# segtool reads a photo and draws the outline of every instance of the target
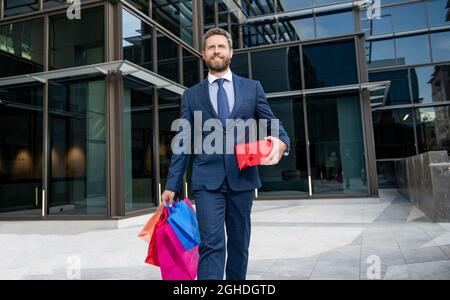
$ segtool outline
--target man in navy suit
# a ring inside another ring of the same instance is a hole
[[[249,167],[239,170],[235,154],[227,152],[208,154],[199,151],[198,146],[194,141],[194,158],[192,170],[191,190],[195,201],[201,240],[199,251],[198,279],[211,279],[222,280],[225,269],[226,280],[245,280],[247,270],[251,223],[250,216],[255,188],[262,187],[257,167]],[[186,91],[183,96],[182,120],[187,121],[191,126],[185,133],[199,136],[204,140],[208,133],[194,131],[194,116],[202,116],[202,122],[208,119],[220,120],[224,134],[227,128],[226,120],[267,120],[267,128],[277,119],[271,110],[260,82],[241,77],[231,72],[229,67],[233,53],[231,35],[223,29],[214,28],[207,31],[203,38],[203,58],[209,69],[208,77]],[[171,160],[167,182],[162,197],[162,202],[172,204],[175,193],[180,191],[189,153],[174,153]],[[288,154],[290,142],[286,132],[279,121],[278,131],[275,138],[274,133],[264,138],[273,142],[272,150],[265,160],[263,165],[273,165],[278,163],[282,156]],[[225,242],[225,227],[227,238]]]

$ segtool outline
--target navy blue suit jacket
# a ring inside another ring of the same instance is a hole
[[[262,187],[257,167],[247,167],[239,172],[236,156],[232,154],[203,154],[194,154],[191,181],[191,190],[213,190],[219,188],[226,177],[230,188],[236,191],[244,191]],[[263,89],[259,81],[245,78],[232,73],[235,101],[229,119],[241,119],[245,121],[249,119],[255,119],[257,123],[259,119],[267,119],[268,132],[270,133],[271,119],[276,119],[268,103]],[[217,114],[212,105],[209,94],[209,82],[206,78],[183,93],[183,100],[182,119],[188,120],[191,125],[191,136],[193,141],[194,131],[194,111],[200,111],[203,123],[210,118],[219,119]],[[173,154],[170,165],[165,189],[180,192],[184,174],[189,156],[189,154]],[[289,153],[290,145],[290,140],[280,121],[279,126],[279,139],[287,144]],[[202,132],[203,139],[211,132]],[[196,147],[192,141],[192,146]]]

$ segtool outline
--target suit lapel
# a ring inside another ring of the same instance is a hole
[[[213,106],[210,98],[209,89],[209,83],[207,78],[203,80],[202,85],[202,90],[201,95],[203,99],[202,100],[203,103],[207,110],[211,116],[212,117],[216,119],[220,119],[219,118]]]
[[[239,110],[241,103],[242,103],[241,98],[241,93],[237,92],[241,89],[241,81],[239,77],[233,73],[232,74],[234,94],[234,98],[235,102],[229,118],[232,119],[235,117]],[[214,109],[210,98],[209,89],[209,83],[207,78],[202,81],[202,101],[210,115],[214,118],[219,119],[218,115]]]
[[[234,118],[239,110],[241,103],[242,103],[241,98],[241,93],[239,93],[241,86],[241,82],[240,77],[232,73],[233,75],[233,79],[234,99],[234,105],[231,113],[230,114],[230,119],[234,119]]]

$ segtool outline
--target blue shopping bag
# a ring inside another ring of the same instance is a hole
[[[188,199],[186,198],[182,201],[174,201],[171,208],[167,203],[166,206],[170,212],[168,219],[170,225],[178,238],[185,249],[188,250],[200,244],[200,236],[196,214],[194,210],[191,205],[187,203]]]

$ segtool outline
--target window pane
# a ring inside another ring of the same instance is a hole
[[[16,15],[33,12],[33,11],[37,11],[39,8],[39,1],[37,0],[4,0],[4,17],[6,17]]]
[[[263,22],[245,23],[243,25],[243,39],[244,47],[250,47],[269,44],[274,44],[277,42],[276,29],[276,20],[268,20]]]
[[[50,167],[49,214],[61,215],[74,214],[92,214],[105,215],[107,201],[106,162],[106,85],[103,78],[50,82],[49,87],[49,131],[51,158]]]
[[[365,157],[359,96],[357,92],[343,94],[312,96],[307,98],[308,125],[310,144],[310,154],[313,194],[367,194],[367,178],[365,166]]]
[[[308,195],[309,191],[308,182],[308,171],[306,153],[306,145],[303,102],[301,98],[297,97],[293,98],[275,98],[269,99],[269,103],[275,116],[279,119],[291,140],[291,150],[288,156],[283,158],[277,165],[271,166],[260,166],[259,171],[262,183],[262,187],[258,191],[259,195],[263,196],[288,195]]]
[[[430,62],[430,52],[428,40],[428,35],[420,35],[416,36],[412,36],[399,38],[396,39],[397,55],[397,63],[402,65],[405,64],[418,64],[423,63]]]
[[[230,33],[232,37],[233,48],[235,49],[242,48],[242,47],[240,44],[240,32],[239,34],[240,27],[239,29],[241,23],[235,13],[239,13],[237,12],[235,12],[230,14],[231,26],[231,31]]]
[[[289,47],[263,51],[256,51],[251,53],[252,69],[252,79],[261,81],[262,86],[266,92],[276,92],[294,90],[301,90],[300,64],[299,49],[298,47]]]
[[[149,70],[152,70],[152,27],[125,10],[122,10],[122,17],[123,27],[122,25],[123,37],[122,43],[123,51],[123,55],[124,59],[139,65]]]
[[[389,66],[396,65],[394,42],[391,38],[387,40],[371,41],[366,41],[366,49],[365,49],[368,68],[380,68]]]
[[[186,49],[183,49],[183,85],[187,87],[191,87],[194,85],[199,82],[200,78],[199,64],[200,62],[199,58]]]
[[[257,16],[272,13],[276,12],[275,11],[275,5],[274,0],[255,0],[253,1],[242,1],[242,3],[246,3],[244,11],[246,12],[248,16]],[[228,2],[222,0],[223,2]]]
[[[432,53],[433,61],[437,62],[440,61],[449,61],[450,59],[450,53],[449,49],[450,41],[450,32],[448,31],[446,32],[442,32],[434,33],[430,34],[431,40]]]
[[[126,0],[136,8],[144,14],[148,16],[149,14],[149,0]]]
[[[26,85],[2,86],[0,90],[0,203],[0,215],[31,215],[40,216],[42,212],[42,199],[40,195],[42,190],[43,156],[43,84],[27,84]]]
[[[164,190],[167,179],[168,172],[172,156],[171,143],[173,138],[177,132],[171,130],[172,122],[179,118],[181,114],[180,102],[180,96],[167,90],[162,89],[158,91],[159,124],[159,148],[160,170],[161,189]],[[176,195],[176,197],[180,197],[182,195]]]
[[[80,19],[69,20],[65,14],[54,15],[49,17],[50,35],[49,60],[49,65],[50,69],[58,69],[98,63],[104,62],[104,6],[81,10],[82,18]]]
[[[277,3],[277,11],[280,12],[298,9],[310,8],[313,6],[312,1],[313,0],[278,0]]]
[[[347,12],[338,13],[336,12],[332,12],[324,14],[316,14],[317,37],[325,37],[352,33],[355,31],[354,26],[353,14],[351,10]],[[340,24],[337,26],[335,25]]]
[[[444,101],[450,101],[450,65],[437,66],[435,66],[416,68],[410,69],[411,73],[413,100],[417,103],[428,103]]]
[[[369,73],[369,82],[382,81],[391,81],[388,94],[386,100],[386,105],[391,105],[410,104],[411,100],[408,83],[408,72],[407,68],[402,70],[389,71],[381,72],[377,72]]]
[[[280,18],[279,27],[279,34],[280,42],[287,42],[297,40],[314,39],[314,22],[312,16],[308,17],[284,18]]]
[[[450,155],[450,106],[445,106],[429,107],[416,109],[417,123],[417,135],[419,148],[419,152],[421,153],[429,151],[443,150],[447,150]]]
[[[316,88],[340,85],[351,84],[358,82],[355,48],[354,41],[350,41],[336,42],[324,44],[303,46],[303,62],[305,71],[305,75],[306,88]]]
[[[44,37],[43,32],[43,19],[39,18],[22,22],[18,22],[0,26],[0,77],[4,77],[39,72],[43,71],[43,41]]]
[[[129,211],[151,207],[156,203],[154,188],[154,180],[153,171],[154,167],[153,140],[154,131],[153,122],[153,108],[154,98],[153,87],[154,86],[124,77],[124,93],[123,97],[124,101],[124,152],[125,210]]]
[[[235,73],[241,76],[248,78],[249,76],[248,56],[247,53],[241,53],[239,54],[233,54],[233,57],[232,57],[230,69]]]
[[[203,20],[204,26],[204,32],[214,27],[215,27],[215,22],[214,18],[215,12],[214,14],[215,9],[214,6],[215,0],[203,0],[203,10],[204,22]]]
[[[152,16],[154,20],[162,25],[184,41],[190,45],[193,45],[193,32],[192,28],[193,24],[192,5],[192,0],[152,0]]]
[[[427,4],[428,14],[429,26],[434,26],[445,25],[450,23],[449,12],[450,6],[449,8],[448,0],[433,0],[426,2]]]
[[[158,58],[158,74],[163,76],[176,82],[179,82],[179,64],[178,45],[170,39],[163,35],[162,33],[158,32],[157,48]]]
[[[399,109],[395,110],[381,110],[373,112],[373,123],[376,152],[376,158],[378,159],[401,158],[411,156],[416,154],[415,148],[413,124],[413,113],[412,109]]]
[[[419,2],[415,3],[412,3],[399,6],[390,7],[381,9],[382,19],[388,19],[384,32],[379,32],[379,34],[383,33],[392,32],[397,32],[415,29],[422,28],[426,27],[425,6],[423,2]]]

